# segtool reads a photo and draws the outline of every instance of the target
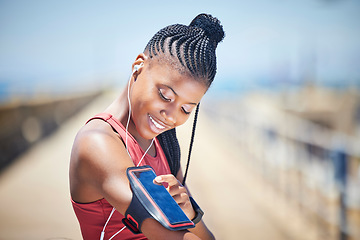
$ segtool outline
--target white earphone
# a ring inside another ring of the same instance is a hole
[[[143,63],[142,63],[138,65],[135,65],[134,68],[133,73],[137,72],[140,68],[141,67],[143,66]]]
[[[127,95],[129,107],[129,113],[127,122],[125,130],[126,137],[125,138],[125,144],[126,150],[131,160],[131,156],[130,153],[128,149],[128,143],[127,145],[128,139],[128,129],[131,115],[131,111],[130,92],[130,80],[128,83],[128,90],[127,88],[128,95]],[[105,232],[106,227],[112,216],[115,210],[114,206],[105,224],[101,233],[100,240],[104,240]],[[151,147],[152,146],[155,139],[155,137],[154,137],[151,142],[149,146],[144,153],[137,165],[138,166],[141,164],[144,158]],[[134,67],[133,74],[139,70],[139,68],[143,66],[143,63],[138,64],[140,65],[135,65]],[[125,225],[123,228],[122,228],[112,236],[109,240],[113,239],[116,235],[123,231],[126,227]]]

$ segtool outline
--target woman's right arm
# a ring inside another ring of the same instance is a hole
[[[85,131],[81,131],[76,138],[71,158],[70,174],[75,178],[72,182],[82,187],[72,186],[72,196],[76,196],[76,200],[85,201],[97,200],[103,197],[123,215],[124,215],[132,199],[132,193],[126,173],[128,167],[135,166],[128,155],[123,143],[119,137],[113,133],[111,127],[105,131],[91,130]],[[147,219],[143,222],[141,230],[148,239],[199,239],[197,236],[186,230],[180,231],[171,231],[163,227],[160,223],[153,219]],[[89,196],[96,199],[85,199]]]

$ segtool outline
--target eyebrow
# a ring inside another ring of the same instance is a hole
[[[177,97],[178,95],[175,90],[171,87],[167,85],[163,85],[169,88]],[[196,103],[189,102],[189,104],[197,106],[196,105],[198,104]]]

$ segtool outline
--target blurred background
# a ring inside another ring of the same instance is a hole
[[[358,0],[314,0],[292,1],[277,0],[229,1],[68,1],[40,1],[0,0],[0,239],[81,239],[80,231],[71,207],[68,185],[68,165],[72,142],[78,129],[93,115],[102,111],[120,92],[130,76],[132,62],[142,51],[153,34],[165,26],[176,23],[189,24],[198,13],[210,13],[220,19],[226,33],[223,43],[217,45],[218,73],[212,87],[203,99],[188,181],[194,195],[206,213],[205,220],[218,239],[360,239],[360,4]],[[185,160],[192,124],[189,120],[178,132]]]

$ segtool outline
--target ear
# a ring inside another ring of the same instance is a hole
[[[142,68],[145,64],[148,58],[144,53],[140,53],[142,54],[139,54],[135,60],[132,65],[132,72],[134,72],[135,68],[135,66],[140,66],[137,71],[138,73],[140,72]]]

